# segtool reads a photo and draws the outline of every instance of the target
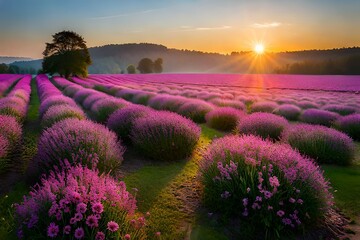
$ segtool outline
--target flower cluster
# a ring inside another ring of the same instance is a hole
[[[260,113],[254,113],[247,116],[240,121],[237,127],[237,131],[241,134],[251,134],[259,136],[263,138],[269,138],[273,140],[279,140],[282,132],[288,125],[288,123],[286,119],[280,116],[275,115],[270,113],[264,113],[258,112]]]
[[[144,217],[135,218],[134,212],[136,208],[136,200],[126,189],[125,182],[119,182],[107,175],[99,175],[98,170],[91,170],[82,166],[71,166],[65,159],[64,163],[65,167],[62,170],[52,171],[48,177],[41,180],[41,184],[35,186],[28,196],[24,197],[23,202],[15,206],[18,225],[18,237],[23,238],[60,238],[83,239],[96,239],[100,240],[109,239],[146,239],[144,228],[146,223]]]
[[[234,108],[228,107],[218,107],[220,108],[216,108],[208,113],[207,113],[205,117],[207,125],[213,128],[224,131],[230,131],[235,129],[237,125],[238,122],[242,120],[245,116],[245,113],[241,111]]]
[[[345,116],[340,118],[335,124],[335,128],[336,127],[341,131],[347,134],[355,140],[360,140],[360,114],[353,114],[351,115]]]
[[[273,113],[284,117],[285,118],[291,121],[296,121],[300,115],[301,111],[302,110],[298,107],[294,105],[288,104],[285,104],[281,105],[273,111]]]
[[[104,126],[87,120],[79,120],[74,118],[70,118],[59,122],[44,131],[40,137],[38,144],[38,157],[35,164],[41,165],[47,169],[51,168],[55,165],[59,165],[59,161],[63,159],[67,159],[72,162],[75,155],[87,156],[97,154],[99,159],[98,166],[100,172],[104,172],[115,171],[120,165],[123,159],[123,154],[125,149],[117,139],[116,134],[108,129]],[[91,163],[83,162],[83,164],[91,167]]]
[[[329,190],[329,184],[324,178],[320,169],[313,161],[305,158],[288,145],[275,143],[250,135],[248,136],[230,136],[215,140],[210,146],[201,163],[202,181],[204,185],[204,203],[210,210],[219,212],[225,217],[238,217],[244,220],[242,227],[248,227],[248,231],[264,230],[275,235],[283,232],[306,228],[320,220],[332,204],[332,196]]]
[[[130,135],[133,145],[146,155],[152,158],[162,160],[177,160],[189,156],[192,152],[200,136],[201,130],[194,122],[179,115],[178,114],[165,111],[155,111],[148,115],[135,119]]]
[[[351,163],[354,155],[354,144],[351,138],[344,134],[334,129],[318,125],[300,124],[296,124],[288,127],[283,133],[282,140],[288,143],[293,147],[297,149],[302,153],[316,160],[320,163],[327,163],[343,165],[347,165]]]
[[[300,121],[307,123],[319,125],[330,126],[339,118],[339,114],[325,110],[317,109],[308,109],[304,111],[303,111],[300,117]]]

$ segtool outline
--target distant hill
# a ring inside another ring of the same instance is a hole
[[[28,61],[32,60],[31,58],[21,57],[14,57],[0,56],[0,64],[2,63],[9,64],[16,61]]]
[[[168,48],[162,45],[144,43],[130,44],[108,45],[89,48],[90,53],[93,63],[89,68],[89,73],[119,73],[123,70],[130,64],[136,65],[142,58],[146,57],[154,59],[161,57],[164,61],[164,72],[182,72],[231,73],[246,73],[257,72],[272,73],[276,69],[285,65],[303,61],[323,61],[334,60],[355,55],[360,55],[360,47],[334,49],[326,50],[310,50],[289,52],[273,53],[269,53],[261,57],[257,57],[251,52],[236,52],[227,55],[216,53],[209,53],[197,51],[173,49]],[[22,68],[30,68],[41,69],[41,60],[35,60],[33,61],[19,61],[12,63]],[[260,66],[256,69],[252,68],[253,65]],[[257,61],[262,64],[254,64]]]

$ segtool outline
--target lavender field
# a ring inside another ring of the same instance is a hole
[[[74,77],[67,79],[58,76],[2,74],[0,80],[0,239],[161,239],[278,239],[282,238],[319,239],[353,238],[360,235],[360,78],[355,76],[265,75],[217,74],[128,74],[90,75],[86,78]]]

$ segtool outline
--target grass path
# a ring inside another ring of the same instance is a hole
[[[213,138],[222,136],[222,133],[219,132],[202,125],[202,134],[199,142],[193,154],[189,159],[172,163],[146,166],[135,172],[125,177],[125,181],[127,185],[128,189],[135,188],[139,189],[137,195],[139,210],[143,212],[149,211],[151,215],[148,221],[149,231],[149,236],[152,237],[155,233],[159,231],[164,239],[184,239],[188,234],[195,219],[195,212],[199,206],[199,194],[200,188],[197,180],[199,167],[198,163],[204,150]]]

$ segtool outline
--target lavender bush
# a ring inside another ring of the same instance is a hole
[[[206,114],[214,109],[214,106],[204,101],[195,99],[191,101],[189,101],[181,106],[178,111],[179,114],[186,117],[191,119],[192,120],[197,123],[203,123],[207,120],[205,120],[205,116]]]
[[[94,239],[98,240],[113,239],[138,239],[142,240],[147,239],[145,231],[145,226],[146,222],[144,216],[137,217],[133,214],[136,208],[136,200],[126,189],[125,183],[114,179],[107,175],[100,175],[96,169],[91,170],[80,165],[72,167],[68,165],[61,170],[51,171],[48,178],[42,178],[41,183],[34,186],[28,196],[24,196],[23,202],[15,205],[16,214],[15,215],[18,226],[18,237],[28,239]]]
[[[70,118],[59,122],[44,131],[40,137],[38,144],[38,157],[35,165],[43,166],[44,170],[51,168],[55,165],[58,165],[60,160],[65,159],[76,163],[79,155],[85,160],[90,156],[96,154],[99,158],[98,169],[102,172],[116,171],[122,162],[125,149],[117,139],[116,134],[100,124],[97,124],[87,120],[80,120]],[[91,162],[82,162],[82,164],[91,167]]]
[[[91,107],[91,114],[94,119],[98,122],[103,123],[105,123],[111,114],[117,110],[122,108],[129,104],[129,103],[121,99],[119,99],[111,97],[106,97],[108,98],[101,99],[95,102]]]
[[[199,127],[190,120],[183,117],[177,114],[165,111],[156,112],[156,111],[144,117],[139,118],[134,121],[130,136],[134,146],[140,150],[144,154],[154,159],[161,160],[178,160],[186,157],[192,154],[192,152],[200,136],[201,131]]]
[[[236,109],[229,107],[220,107],[213,110],[206,114],[205,118],[208,126],[219,130],[226,131],[230,131],[235,129],[237,124],[245,115],[245,113]]]
[[[269,138],[273,140],[279,140],[281,135],[282,131],[287,127],[288,123],[286,119],[280,116],[275,115],[270,113],[264,113],[258,112],[260,113],[254,113],[247,116],[240,121],[237,127],[237,131],[241,134],[250,134],[259,136],[265,139]]]
[[[322,126],[311,125],[305,124],[299,124],[291,126],[285,130],[282,136],[283,141],[287,142],[293,147],[297,149],[302,153],[314,159],[320,163],[326,163],[342,165],[349,165],[353,159],[354,151],[354,145],[350,137],[345,134],[333,129]]]
[[[344,132],[354,139],[355,140],[359,141],[360,139],[360,114],[353,114],[351,115],[350,115],[339,118],[335,125],[340,131]]]
[[[301,111],[302,110],[298,107],[294,105],[288,104],[285,104],[281,105],[273,111],[273,113],[278,115],[282,116],[291,121],[296,121],[300,115]]]
[[[284,237],[289,237],[289,233],[300,230],[305,231],[322,220],[326,212],[332,205],[332,196],[329,190],[329,183],[325,180],[319,167],[312,161],[302,156],[286,144],[275,144],[250,135],[251,136],[230,136],[215,140],[210,146],[201,164],[202,182],[204,186],[204,202],[209,211],[219,213],[224,219],[239,219],[241,224],[234,227],[241,228],[242,238],[269,239]],[[238,225],[238,221],[230,221]]]
[[[84,113],[80,108],[76,106],[76,107],[68,105],[56,105],[49,107],[45,114],[43,116],[41,122],[42,128],[46,128],[50,127],[56,123],[65,119],[71,118],[75,118],[81,120],[86,118],[85,114]]]
[[[334,104],[329,104],[324,106],[323,105],[322,109],[333,112],[337,113],[343,116],[344,116],[356,113],[357,111],[358,110],[354,107],[344,105]]]
[[[257,102],[252,104],[251,107],[251,112],[265,112],[272,113],[279,105],[277,103],[268,101],[264,101],[260,102]]]
[[[307,123],[321,125],[327,126],[331,126],[339,117],[339,115],[335,113],[329,111],[317,109],[308,109],[304,111],[303,111],[300,117],[300,121]]]

